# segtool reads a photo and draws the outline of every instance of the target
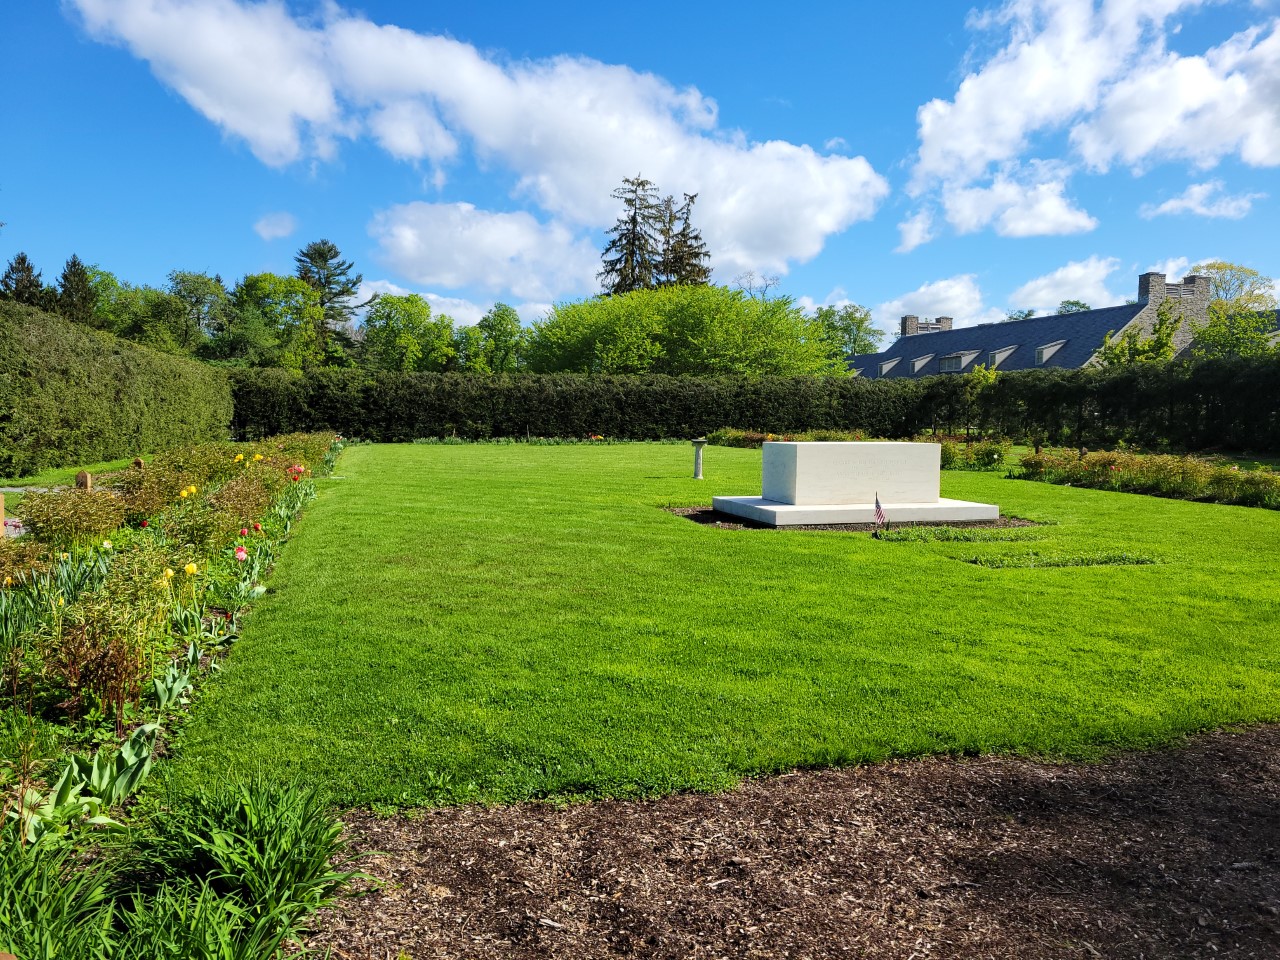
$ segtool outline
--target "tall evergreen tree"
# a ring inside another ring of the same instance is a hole
[[[296,275],[318,292],[322,311],[322,324],[317,334],[323,348],[327,350],[335,337],[353,317],[355,311],[373,302],[376,296],[361,304],[353,303],[364,277],[360,273],[352,274],[354,263],[341,259],[340,249],[329,240],[323,239],[308,244],[295,255]]]
[[[68,319],[80,323],[91,325],[94,318],[97,296],[92,285],[90,273],[79,257],[73,254],[66,263],[59,279],[58,290],[58,312]]]
[[[635,178],[625,178],[622,186],[613,192],[612,197],[624,203],[624,213],[609,232],[611,238],[602,255],[602,269],[598,274],[605,292],[611,295],[654,287],[661,257],[662,204],[658,199],[655,185],[638,174]]]
[[[41,307],[43,287],[41,280],[41,272],[35,270],[33,264],[24,252],[18,252],[9,263],[4,275],[0,279],[0,298],[35,307]]]
[[[668,254],[667,273],[670,283],[685,285],[706,285],[710,282],[711,270],[707,263],[710,255],[700,233],[691,223],[691,210],[697,198],[697,193],[684,195],[684,203],[674,210],[675,217],[680,223],[672,238]]]

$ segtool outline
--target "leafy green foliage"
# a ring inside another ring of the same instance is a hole
[[[383,294],[371,305],[364,318],[366,364],[374,369],[403,372],[424,371],[442,371],[449,368],[456,355],[453,322],[446,314],[433,318],[430,305],[419,294],[397,295]]]
[[[785,298],[767,300],[755,299],[738,290],[706,286],[674,286],[556,305],[546,319],[533,325],[528,348],[529,368],[536,372],[575,372],[599,374],[735,375],[762,376],[837,375],[845,373],[843,354],[833,346],[824,325],[810,317]]]
[[[356,873],[333,865],[345,857],[346,845],[341,836],[341,824],[328,814],[325,797],[319,788],[290,783],[280,786],[258,775],[244,779],[227,781],[183,799],[176,815],[157,821],[156,849],[164,852],[164,865],[170,876],[206,878],[223,896],[234,897],[256,915],[280,917],[287,930],[295,919],[324,906]]]
[[[342,260],[339,248],[329,240],[322,239],[308,244],[295,255],[296,276],[316,291],[323,320],[317,331],[320,347],[327,355],[334,346],[334,339],[351,320],[358,305],[353,302],[363,280],[362,273],[352,273],[355,265],[350,261]]]
[[[1265,311],[1274,311],[1277,307],[1274,281],[1256,270],[1245,266],[1219,260],[1200,263],[1190,268],[1188,275],[1208,276],[1210,283],[1210,293],[1213,303],[1232,313],[1255,313]]]
[[[37,270],[24,252],[19,252],[12,258],[0,280],[0,298],[33,307],[40,307],[43,297],[43,285],[41,281],[41,272]]]
[[[104,460],[145,450],[162,450],[224,435],[232,413],[229,387],[222,372],[197,363],[167,357],[24,306],[0,302],[0,475],[19,476],[64,463]]]
[[[610,238],[602,255],[602,268],[598,276],[607,295],[650,289],[655,285],[655,275],[661,251],[662,205],[658,198],[656,185],[638,174],[633,178],[624,178],[623,185],[613,192],[612,197],[623,203],[623,212],[608,234]]]
[[[1149,494],[1164,497],[1280,509],[1280,475],[1264,466],[1242,471],[1238,465],[1196,457],[1112,452],[1091,453],[1081,456],[1076,451],[1045,451],[1022,457],[1020,478],[1058,484]]]
[[[89,540],[99,540],[123,524],[126,506],[124,500],[114,493],[106,490],[86,491],[74,488],[47,492],[31,492],[26,494],[19,508],[19,512],[24,525],[37,539],[55,547],[67,547]]]
[[[60,314],[75,323],[90,325],[94,317],[96,305],[96,295],[91,283],[88,269],[74,253],[67,261],[59,278],[57,308]]]
[[[79,853],[69,847],[27,842],[13,823],[0,824],[0,951],[28,960],[106,960],[114,943],[111,928],[113,910],[107,899],[108,876],[102,864],[79,865]]]
[[[1057,311],[1057,315],[1062,315],[1087,312],[1093,309],[1089,304],[1081,300],[1075,299],[1067,299],[1060,302]]]
[[[1118,366],[1147,363],[1163,364],[1174,357],[1174,337],[1182,321],[1181,314],[1174,314],[1169,301],[1165,300],[1158,306],[1155,324],[1147,336],[1138,326],[1132,326],[1116,338],[1114,330],[1107,333],[1097,354],[1098,362],[1105,366]]]
[[[817,307],[814,318],[826,329],[829,339],[841,358],[856,354],[876,353],[886,331],[876,328],[869,309],[856,304],[847,304],[839,307],[831,306]]]
[[[1194,339],[1191,350],[1196,359],[1266,358],[1280,355],[1280,342],[1276,341],[1278,314],[1273,310],[1252,311],[1238,308],[1225,301],[1210,303],[1206,320],[1203,324],[1193,324]]]

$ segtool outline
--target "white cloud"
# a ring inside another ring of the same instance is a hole
[[[1218,179],[1203,183],[1190,185],[1181,196],[1170,199],[1159,205],[1147,204],[1140,209],[1140,216],[1149,219],[1158,216],[1188,213],[1211,218],[1241,219],[1249,213],[1255,200],[1266,198],[1264,193],[1251,193],[1232,196],[1224,194],[1224,183]]]
[[[298,24],[280,2],[246,4],[230,0],[197,0],[193,2],[165,2],[161,0],[73,0],[89,33],[98,40],[119,42],[150,65],[153,73],[223,131],[246,140],[257,157],[273,166],[290,162],[306,151],[324,157],[332,150],[332,137],[346,133],[341,110],[324,63],[324,34]]]
[[[1069,234],[1089,231],[1097,227],[1097,220],[1071,203],[1065,196],[1065,179],[1051,179],[1029,182],[1013,179],[1002,173],[996,175],[989,186],[953,187],[942,196],[947,219],[961,234],[973,232],[994,224],[997,233],[1003,236],[1020,237]]]
[[[1182,159],[1201,167],[1210,167],[1226,156],[1237,155],[1247,165],[1265,167],[1280,165],[1280,20],[1273,20],[1268,30],[1256,25],[1199,56],[1180,56],[1170,52],[1144,59],[1107,90],[1097,113],[1072,129],[1072,141],[1091,168],[1105,170],[1117,160],[1137,169],[1155,160]]]
[[[929,209],[921,209],[898,225],[900,236],[900,243],[895,252],[906,253],[927,242],[933,238],[933,215]]]
[[[1120,259],[1095,256],[1079,261],[1073,261],[1045,275],[1032,279],[1015,290],[1009,297],[1010,305],[1019,309],[1034,308],[1039,314],[1054,313],[1063,300],[1080,300],[1096,308],[1111,306],[1124,301],[1106,287],[1106,279],[1120,267]]]
[[[284,238],[293,234],[297,226],[296,218],[288,212],[273,212],[262,216],[253,226],[254,231],[265,241]]]
[[[716,103],[693,87],[679,88],[654,75],[574,56],[502,63],[459,41],[375,23],[330,3],[317,24],[293,18],[280,0],[73,0],[92,36],[121,44],[150,63],[156,75],[230,135],[242,137],[264,162],[281,166],[309,156],[329,157],[339,139],[367,132],[389,153],[404,160],[459,161],[465,149],[485,168],[501,167],[515,174],[517,195],[533,200],[555,219],[579,228],[609,226],[620,211],[609,195],[624,177],[640,171],[668,191],[700,194],[694,216],[713,254],[713,267],[727,275],[750,269],[779,273],[818,254],[828,237],[872,216],[889,187],[864,158],[841,156],[782,141],[750,142],[741,131],[719,127]]]
[[[465,203],[429,203],[420,201],[391,207],[376,214],[368,230],[379,243],[379,257],[387,266],[416,283],[447,288],[478,287],[497,295],[511,293],[517,298],[543,301],[596,288],[595,275],[599,267],[599,255],[593,244],[558,222],[542,223],[526,212],[492,213]]]
[[[1234,154],[1253,167],[1280,165],[1280,19],[1256,25],[1198,56],[1168,52],[1166,36],[1178,32],[1177,16],[1203,5],[1207,0],[1008,0],[998,9],[969,17],[970,29],[991,32],[999,47],[993,55],[973,55],[973,65],[950,100],[933,99],[918,110],[919,148],[908,191],[916,196],[937,194],[957,230],[993,227],[1009,236],[1089,230],[1096,222],[1066,195],[1067,174],[1080,165],[1099,173],[1120,161],[1139,173],[1153,162],[1182,159],[1204,168]],[[1022,158],[1045,138],[1066,133],[1070,146],[1057,176],[1025,175]]]
[[[847,150],[849,146],[848,142],[842,137],[836,136],[825,141],[823,145],[823,149],[829,152],[833,152]]]
[[[878,327],[895,332],[900,329],[900,318],[905,315],[915,315],[931,319],[938,316],[951,316],[956,328],[1005,319],[1003,311],[985,306],[982,293],[973,274],[964,274],[927,283],[913,291],[880,304],[871,311]]]

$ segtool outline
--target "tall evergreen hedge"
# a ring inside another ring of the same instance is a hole
[[[47,467],[117,458],[227,436],[233,409],[230,387],[223,369],[160,353],[13,302],[0,302],[0,476],[25,476]]]
[[[598,376],[559,374],[486,377],[462,374],[372,374],[357,370],[327,370],[305,375],[276,370],[236,370],[231,373],[235,402],[234,429],[239,436],[254,437],[298,430],[330,429],[370,441],[398,441],[453,435],[469,439],[534,436],[583,437],[592,434],[631,439],[694,437],[724,425],[775,433],[825,428],[860,430],[871,436],[902,437],[933,429],[953,431],[973,426],[1014,438],[1092,446],[1128,442],[1196,449],[1218,446],[1280,451],[1280,358],[1111,369],[1043,370],[1003,374],[975,403],[966,395],[966,377],[949,375],[918,379],[867,380],[854,377],[736,377]]]

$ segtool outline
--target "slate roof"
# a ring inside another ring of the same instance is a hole
[[[1136,303],[1075,313],[1030,318],[1023,320],[991,323],[945,331],[903,336],[881,353],[849,356],[849,366],[865,378],[879,378],[881,365],[894,359],[898,361],[883,377],[920,377],[941,373],[939,365],[942,358],[959,355],[961,362],[960,372],[967,372],[980,363],[991,366],[991,354],[1015,348],[1001,359],[997,367],[1001,372],[1036,368],[1036,348],[1061,343],[1040,366],[1079,368],[1099,349],[1107,332],[1119,331],[1147,305]]]

